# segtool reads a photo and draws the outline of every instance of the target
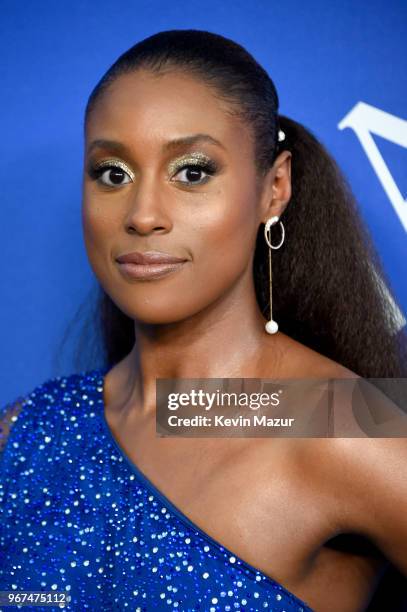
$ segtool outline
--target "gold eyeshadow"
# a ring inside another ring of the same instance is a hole
[[[209,172],[215,172],[217,168],[217,164],[209,157],[207,155],[200,152],[191,152],[180,157],[170,162],[168,166],[168,173],[171,177],[178,172],[178,171],[186,166],[199,166],[205,169],[209,170]]]
[[[175,175],[182,169],[191,166],[199,167],[209,175],[215,174],[218,170],[218,164],[206,154],[197,151],[185,154],[171,161],[168,165],[168,175],[171,179]],[[99,180],[102,174],[104,169],[111,168],[119,168],[128,175],[134,183],[136,176],[132,169],[124,162],[116,158],[109,158],[98,162],[90,161],[87,171],[91,178],[95,180]],[[203,184],[204,180],[199,183],[191,182],[190,184]],[[205,177],[208,181],[209,176]],[[185,184],[189,183],[186,180]]]
[[[136,180],[135,179],[135,174],[127,164],[120,160],[114,158],[112,159],[108,159],[92,165],[91,172],[100,174],[100,170],[104,168],[108,168],[113,167],[119,168],[125,172],[129,175],[132,181]]]

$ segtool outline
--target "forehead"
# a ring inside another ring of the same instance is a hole
[[[146,71],[140,70],[136,72],[120,76],[104,91],[90,114],[86,129],[86,139],[101,138],[110,138],[129,142],[133,140],[141,144],[154,143],[161,146],[163,141],[196,133],[206,133],[218,140],[228,149],[239,148],[252,151],[251,131],[238,116],[231,114],[232,107],[216,96],[216,92],[202,81],[179,72],[171,72],[158,75]]]

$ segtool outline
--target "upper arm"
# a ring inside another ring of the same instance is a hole
[[[342,445],[345,449],[344,469],[342,483],[347,488],[348,518],[355,530],[367,536],[383,553],[391,563],[407,576],[407,438],[370,438],[368,439],[354,439],[342,440]]]
[[[354,434],[345,434],[335,441],[335,486],[341,490],[340,496],[344,503],[344,515],[347,526],[367,536],[401,572],[407,576],[407,414],[367,379],[359,379],[351,381],[338,381],[340,391],[339,395],[340,401],[335,403],[335,411],[342,411],[346,417],[342,423],[344,432],[351,422]]]

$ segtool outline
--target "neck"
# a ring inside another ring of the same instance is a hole
[[[121,363],[120,392],[127,406],[136,406],[147,412],[155,409],[155,387],[157,378],[197,378],[256,377],[256,365],[259,361],[266,342],[273,343],[273,337],[267,335],[264,328],[265,322],[256,300],[252,275],[247,279],[242,278],[228,293],[206,308],[185,320],[169,324],[149,325],[135,321],[135,334],[136,340],[132,350]]]

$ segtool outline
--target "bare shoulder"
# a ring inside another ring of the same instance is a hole
[[[266,344],[266,354],[270,352],[270,357],[269,361],[273,362],[273,353],[277,353],[278,359],[279,375],[283,377],[290,378],[358,378],[357,374],[339,363],[305,345],[282,333],[279,333],[275,344]]]
[[[289,376],[330,378],[335,379],[333,408],[335,423],[334,438],[302,439],[296,446],[297,461],[306,466],[315,486],[325,491],[332,503],[333,513],[332,521],[338,532],[353,532],[367,536],[401,572],[407,574],[407,415],[379,389],[373,384],[342,365],[285,336],[283,340],[284,354],[291,365],[287,370]]]

